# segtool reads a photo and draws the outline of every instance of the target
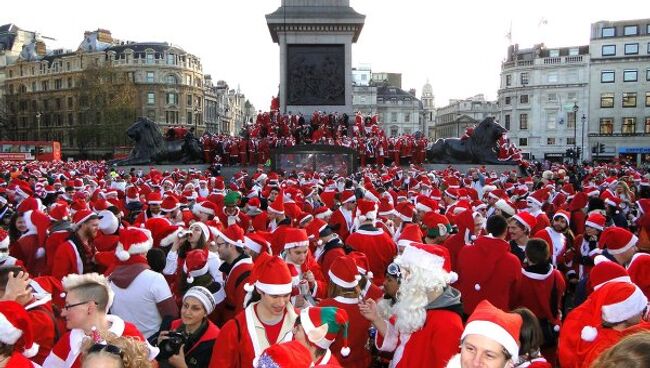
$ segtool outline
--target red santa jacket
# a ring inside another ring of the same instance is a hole
[[[40,247],[39,240],[39,236],[36,234],[24,235],[19,238],[17,242],[21,252],[25,258],[20,259],[24,262],[25,267],[30,274],[35,275],[39,275],[46,271],[46,264],[45,249]]]
[[[314,253],[314,256],[318,263],[320,264],[322,273],[329,283],[329,271],[334,261],[340,257],[346,255],[345,251],[342,244],[339,239],[335,239],[320,247],[318,247]]]
[[[562,297],[566,289],[566,285],[561,273],[548,264],[548,271],[541,273],[542,269],[537,266],[528,267],[528,269],[522,269],[522,276],[517,284],[516,289],[510,304],[511,308],[525,307],[531,310],[539,320],[545,319],[553,326],[560,326],[560,312]],[[551,306],[552,294],[554,293],[555,304]]]
[[[539,214],[534,214],[532,215],[536,217],[536,222],[535,226],[531,229],[530,234],[533,235],[551,225],[550,221],[548,217],[544,212],[540,212]]]
[[[75,244],[70,240],[68,240],[58,246],[55,255],[56,262],[53,265],[52,272],[52,276],[60,280],[65,276],[69,274],[84,274],[84,269],[83,262]]]
[[[463,307],[466,315],[471,315],[478,303],[485,298],[498,308],[508,310],[510,306],[510,300],[516,289],[516,285],[521,276],[521,269],[519,259],[510,252],[510,245],[503,240],[487,236],[482,236],[477,239],[472,246],[463,247],[459,254],[457,272],[459,276],[457,286],[463,297]]]
[[[242,256],[236,260],[230,269],[227,269],[228,265],[224,263],[220,268],[222,271],[225,282],[224,291],[226,295],[223,305],[222,322],[225,322],[233,318],[238,313],[244,309],[244,301],[246,293],[244,286],[248,281],[253,265],[252,258]]]
[[[350,349],[350,355],[346,357],[341,356],[341,349],[344,347],[342,338],[337,338],[330,347],[332,354],[340,363],[346,367],[357,368],[366,368],[370,366],[371,360],[371,356],[369,351],[365,347],[368,340],[368,333],[370,326],[370,322],[362,316],[359,310],[357,298],[347,298],[339,296],[339,297],[324,299],[319,303],[318,307],[335,307],[340,308],[346,311],[349,317],[348,338],[348,345]]]
[[[249,217],[251,218],[251,224],[254,230],[257,231],[267,231],[268,229],[268,215],[266,212],[262,212],[261,214]]]
[[[48,237],[45,244],[46,253],[47,257],[46,264],[46,274],[51,274],[53,265],[54,264],[57,247],[68,239],[70,235],[70,231],[66,230],[62,230],[60,231],[52,232]]]
[[[631,261],[627,268],[628,273],[632,282],[638,286],[643,292],[646,297],[650,297],[650,254],[644,253],[638,253],[633,256]]]
[[[350,232],[351,227],[354,222],[355,215],[354,211],[350,212],[349,221],[347,220],[342,211],[342,207],[333,212],[329,222],[329,225],[333,227],[343,242],[345,242]]]
[[[384,281],[385,273],[388,266],[397,254],[397,247],[391,236],[382,230],[369,225],[365,225],[360,227],[357,231],[349,235],[345,241],[347,245],[354,249],[363,253],[367,256],[369,263],[369,271],[373,273],[372,283],[376,285],[382,285]]]

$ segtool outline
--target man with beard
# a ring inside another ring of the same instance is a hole
[[[404,253],[396,258],[395,262],[401,269],[402,279],[397,296],[397,302],[394,307],[394,316],[389,320],[385,320],[379,315],[376,303],[370,299],[359,304],[360,311],[377,329],[375,344],[382,351],[396,351],[390,367],[444,367],[448,361],[457,351],[463,328],[461,317],[462,309],[459,291],[449,286],[450,279],[449,256],[445,249],[439,246],[415,243],[405,248]]]
[[[60,279],[69,274],[80,274],[91,273],[95,271],[94,257],[96,252],[93,241],[96,236],[99,229],[99,220],[102,218],[90,210],[82,210],[75,213],[73,217],[73,227],[75,230],[66,241],[57,247],[55,255],[56,262],[53,263],[52,276],[58,279]]]
[[[556,212],[552,219],[552,224],[534,234],[533,238],[540,238],[544,240],[548,243],[552,262],[554,266],[564,273],[573,274],[576,272],[569,269],[573,266],[573,248],[574,238],[569,226],[570,213],[562,210]]]

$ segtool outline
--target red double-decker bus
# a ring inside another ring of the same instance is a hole
[[[0,141],[0,160],[9,161],[31,161],[35,160],[40,161],[52,161],[61,160],[61,147],[59,141]]]

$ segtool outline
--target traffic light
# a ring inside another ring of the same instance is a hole
[[[598,148],[598,152],[600,153],[604,153],[605,149],[605,145],[603,143],[599,143]]]
[[[566,150],[565,155],[566,157],[573,158],[574,154],[574,150],[571,148],[570,148]]]
[[[576,157],[579,158],[581,157],[582,151],[581,147],[577,147],[577,152]]]

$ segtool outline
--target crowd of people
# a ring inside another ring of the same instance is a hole
[[[554,164],[544,171],[530,166],[527,176],[507,166],[501,173],[477,166],[464,173],[451,166],[442,170],[427,170],[419,166],[365,166],[349,177],[319,172],[267,172],[261,165],[253,172],[242,170],[229,179],[198,170],[120,170],[95,161],[63,162],[0,163],[0,367],[360,367],[649,367],[650,323],[646,322],[650,277],[650,174],[619,163],[576,167]]]

